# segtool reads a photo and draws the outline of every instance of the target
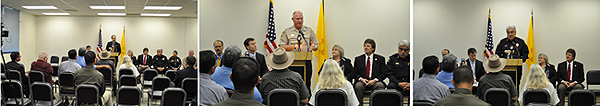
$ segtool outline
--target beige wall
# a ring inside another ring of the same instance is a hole
[[[486,58],[482,55],[486,36],[486,31],[488,8],[492,9],[491,15],[494,39],[494,46],[496,46],[499,40],[506,37],[506,33],[505,28],[509,25],[515,25],[517,29],[517,37],[527,40],[527,36],[531,12],[532,8],[534,12],[534,27],[536,55],[541,52],[546,53],[549,57],[549,63],[556,65],[561,62],[565,61],[565,53],[568,48],[574,48],[578,54],[575,60],[581,62],[585,65],[584,70],[600,69],[600,66],[596,65],[600,62],[596,54],[600,51],[596,46],[600,45],[598,33],[600,33],[600,5],[600,1],[581,0],[571,1],[554,0],[554,1],[543,0],[531,1],[507,0],[498,0],[494,1],[478,0],[449,1],[445,0],[415,0],[414,5],[414,55],[414,65],[415,70],[421,69],[421,63],[424,57],[433,54],[441,58],[440,52],[444,48],[450,49],[453,54],[460,58],[468,58],[466,50],[470,47],[475,47],[478,52],[477,57],[480,61]]]
[[[382,0],[378,1],[358,0],[326,0],[325,5],[325,17],[328,48],[329,52],[334,44],[338,44],[344,48],[346,57],[353,60],[356,55],[363,54],[362,44],[366,38],[372,38],[376,41],[377,47],[376,53],[387,57],[392,54],[397,52],[397,45],[400,40],[404,39],[409,40],[409,0]],[[263,45],[267,28],[268,4],[269,0],[251,1],[223,0],[202,0],[200,3],[200,50],[214,50],[212,44],[214,40],[219,39],[224,40],[225,46],[237,45],[241,49],[245,51],[243,44],[243,40],[247,37],[252,37],[257,39],[258,52],[265,53],[267,52]],[[318,13],[321,0],[296,1],[290,0],[274,0],[274,14],[277,37],[279,38],[283,30],[293,25],[291,18],[293,10],[301,10],[304,14],[304,25],[312,28],[316,33]],[[317,61],[316,57],[313,57],[313,87],[316,83]]]
[[[161,48],[166,52],[162,53],[170,57],[173,50],[178,50],[180,59],[187,55],[187,51],[192,50],[197,52],[198,42],[197,34],[198,32],[197,27],[198,23],[197,18],[176,18],[154,17],[89,17],[67,16],[35,16],[21,11],[21,42],[20,51],[22,54],[22,59],[21,63],[25,64],[27,71],[31,63],[37,59],[37,54],[41,51],[46,51],[50,57],[52,55],[62,56],[66,54],[69,49],[76,49],[84,46],[88,44],[95,50],[98,40],[98,33],[100,24],[102,24],[102,45],[105,46],[112,34],[117,35],[117,41],[121,43],[121,37],[124,25],[126,28],[126,49],[133,50],[135,55],[141,54],[144,47],[150,48],[150,54],[155,54],[157,48]]]

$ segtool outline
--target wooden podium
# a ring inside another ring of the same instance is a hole
[[[311,62],[312,60],[312,56],[313,56],[312,52],[293,52],[295,56],[294,59],[293,63],[289,66],[292,67],[299,67],[303,69],[302,73],[300,73],[303,77],[305,84],[307,79],[306,74],[307,68],[311,68],[313,67],[308,67],[306,66],[306,62]],[[299,70],[298,72],[300,72]]]
[[[109,59],[113,61],[116,66],[118,64],[118,60],[119,56],[120,53],[115,52],[111,52]]]
[[[520,79],[518,79],[520,75],[518,75],[518,68],[522,67],[523,64],[522,59],[506,59],[506,66],[501,71],[504,73],[510,73],[514,72],[514,76],[510,76],[514,78],[511,79],[514,79],[515,83],[514,83],[517,88],[519,85],[518,83]]]

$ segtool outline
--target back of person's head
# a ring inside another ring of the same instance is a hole
[[[253,91],[254,87],[258,83],[259,79],[259,67],[255,60],[251,58],[242,58],[234,62],[232,69],[232,72],[230,78],[234,85],[234,88],[236,92],[248,93]]]
[[[200,73],[209,73],[211,71],[212,67],[214,67],[216,63],[216,57],[215,53],[209,50],[205,50],[200,52]],[[194,56],[188,56],[186,59],[186,61],[188,61],[187,58],[192,57]]]
[[[74,49],[72,49],[68,51],[68,58],[71,59],[76,59],[77,55],[77,51]]]
[[[86,54],[87,50],[86,49],[82,47],[83,48],[79,48],[78,52],[78,56],[84,56]]]
[[[531,65],[529,73],[527,77],[528,79],[526,82],[527,86],[526,89],[537,89],[544,88],[548,86],[549,86],[549,82],[547,78],[543,68],[539,65],[538,64],[534,64],[532,65]]]
[[[95,53],[92,51],[87,51],[89,52],[86,52],[84,57],[85,57],[86,66],[87,65],[93,65],[95,61],[96,57],[96,53]]]
[[[456,69],[457,65],[457,60],[456,62],[457,57],[452,54],[447,54],[445,57],[444,55],[441,65],[442,70],[446,72],[452,72]]]
[[[17,61],[17,58],[20,57],[20,52],[11,52],[10,57],[12,61]]]
[[[456,84],[467,83],[472,84],[474,80],[473,73],[470,67],[468,66],[459,66],[453,73],[453,79],[452,79],[454,84]]]
[[[439,66],[439,62],[437,56],[433,55],[429,56],[428,56],[424,58],[422,64],[424,72],[424,73],[431,74],[436,74],[436,72]]]
[[[346,78],[345,78],[342,70],[335,60],[329,59],[327,59],[323,65],[322,70],[319,77],[320,80],[318,81],[319,87],[318,89],[334,89],[342,87],[346,84]]]
[[[124,56],[122,63],[123,64],[127,65],[125,66],[129,68],[131,67],[134,67],[131,57],[127,56]]]
[[[188,56],[187,58],[186,56],[186,64],[190,66],[191,67],[195,65],[197,60],[196,59],[196,58],[192,56]]]
[[[241,51],[237,46],[233,45],[234,46],[229,46],[225,49],[221,62],[222,62],[221,64],[226,67],[232,67],[232,66],[235,62],[237,59],[241,57]]]

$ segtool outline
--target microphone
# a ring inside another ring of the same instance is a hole
[[[304,37],[304,33],[301,31],[299,31],[300,34],[303,39]],[[310,43],[307,42],[305,38],[304,40],[305,42],[310,48]],[[312,49],[311,47],[308,51],[312,51],[310,49]],[[300,40],[299,39],[299,41],[300,41]]]

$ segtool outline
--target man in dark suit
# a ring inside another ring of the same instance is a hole
[[[385,85],[383,81],[386,77],[387,68],[386,65],[385,57],[377,54],[374,54],[376,47],[375,41],[372,39],[366,39],[363,45],[365,54],[355,57],[354,67],[355,73],[355,82],[354,87],[357,97],[359,101],[359,106],[362,106],[363,96],[365,89],[384,89]]]
[[[29,86],[29,81],[27,76],[25,75],[26,73],[24,69],[24,65],[20,63],[17,63],[21,61],[21,57],[20,52],[12,52],[10,55],[11,61],[7,63],[6,64],[7,69],[10,70],[16,70],[20,72],[21,79],[20,80],[21,84],[24,86]],[[23,92],[25,96],[25,97],[29,97],[29,87],[23,87]]]
[[[582,63],[575,61],[574,60],[576,56],[576,53],[574,49],[570,48],[566,51],[566,61],[562,62],[558,64],[558,77],[560,81],[560,85],[559,83],[557,88],[560,102],[559,102],[558,106],[563,106],[564,104],[564,99],[566,95],[566,91],[569,90],[573,90],[582,89],[585,87],[581,84],[585,81],[584,74],[584,67]]]
[[[121,48],[120,43],[116,42],[116,35],[112,35],[111,37],[112,41],[108,42],[106,46],[108,48],[105,50],[112,52],[121,53]]]
[[[244,56],[252,57],[252,58],[256,59],[260,67],[259,70],[259,76],[261,76],[261,77],[268,72],[267,66],[266,65],[265,56],[263,54],[256,52],[257,50],[256,42],[254,38],[246,38],[244,42],[244,45],[247,51],[247,52],[244,53]]]
[[[153,60],[152,56],[148,55],[149,50],[148,48],[144,48],[143,50],[143,54],[139,55],[138,58],[138,62],[139,66],[138,67],[138,71],[143,72],[143,70],[147,69],[148,68],[152,65],[152,58]]]
[[[197,78],[198,74],[197,75],[198,71],[192,67],[196,64],[196,58],[192,56],[188,56],[187,58],[186,56],[186,60],[190,60],[185,62],[187,63],[184,66],[185,68],[177,72],[176,76],[174,80],[174,82],[177,87],[181,87],[183,79],[188,78]]]
[[[476,59],[477,55],[477,52],[475,48],[469,48],[467,51],[469,58],[469,59],[465,61],[466,62],[462,64],[465,65],[465,64],[470,67],[473,72],[473,73],[475,80],[474,85],[478,85],[479,80],[482,76],[486,74],[486,70],[485,72],[483,65],[483,62]],[[477,86],[474,86],[472,92],[473,90],[473,94],[476,94],[477,88]]]

